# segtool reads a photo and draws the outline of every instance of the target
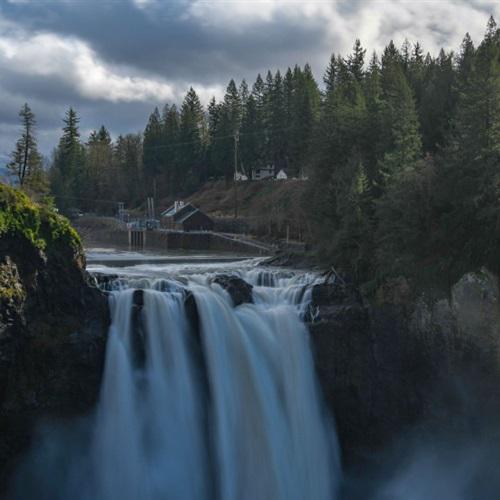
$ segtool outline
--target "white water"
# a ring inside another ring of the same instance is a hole
[[[307,331],[299,316],[308,298],[304,285],[315,280],[313,275],[287,275],[240,268],[237,273],[254,285],[254,303],[233,307],[231,297],[219,286],[211,283],[211,275],[200,270],[174,281],[156,280],[152,268],[147,279],[123,278],[110,296],[112,317],[101,397],[91,436],[88,454],[82,458],[79,468],[86,471],[86,480],[77,487],[69,484],[64,498],[81,500],[336,500],[340,472],[337,445],[333,425],[325,413],[315,378]],[[144,306],[140,313],[145,339],[145,363],[137,363],[134,336],[139,334],[132,321],[133,289],[127,286],[144,288]],[[187,289],[194,295],[199,319],[199,333],[195,332],[187,317],[184,304]]]

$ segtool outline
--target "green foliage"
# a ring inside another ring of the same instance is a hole
[[[407,41],[400,52],[391,41],[385,49],[380,64],[374,55],[367,70],[362,63],[364,52],[357,41],[353,54],[346,59],[332,57],[325,76],[326,90],[322,104],[309,193],[307,199],[315,239],[324,262],[333,264],[360,281],[373,283],[389,276],[403,275],[417,279],[429,279],[449,284],[463,273],[485,265],[494,271],[500,271],[498,256],[500,249],[500,89],[500,32],[491,18],[484,40],[476,50],[467,34],[458,56],[441,51],[437,58],[424,57],[419,43],[412,48]]]
[[[31,201],[25,193],[0,183],[0,236],[9,236],[26,240],[37,249],[51,252],[52,245],[68,246],[75,251],[81,251],[81,240],[66,218],[61,216],[52,207],[45,205],[39,205]]]
[[[38,150],[36,136],[36,121],[35,116],[28,104],[24,104],[19,113],[22,129],[21,136],[16,143],[15,149],[11,154],[11,160],[7,167],[10,172],[15,178],[19,186],[30,192],[37,193],[43,193],[47,191],[47,184],[46,175],[43,169],[42,162],[42,158]]]
[[[0,184],[0,236],[9,235],[25,239],[38,249],[45,249],[46,243],[40,235],[41,219],[41,215],[38,206],[33,203],[26,194],[18,190],[9,187],[4,184]]]
[[[84,188],[89,185],[89,180],[86,176],[86,165],[85,150],[80,141],[80,135],[78,127],[79,119],[74,109],[69,108],[63,121],[64,125],[63,129],[63,133],[55,153],[54,160],[51,170],[51,190],[56,199],[59,208],[64,210],[70,207],[78,206],[81,200],[85,195],[87,190]]]
[[[68,219],[60,215],[51,208],[44,206],[39,207],[41,219],[40,234],[46,243],[45,244],[46,249],[50,250],[51,243],[63,247],[67,246],[68,247],[75,251],[81,251],[81,241],[79,236],[75,229],[71,225]]]

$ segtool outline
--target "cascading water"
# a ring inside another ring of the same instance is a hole
[[[205,273],[193,274],[176,281],[137,278],[119,279],[117,289],[109,294],[112,316],[102,390],[88,449],[76,468],[85,474],[85,480],[74,480],[78,473],[69,474],[61,499],[97,500],[332,500],[336,498],[339,475],[338,454],[334,429],[324,411],[315,378],[307,331],[299,316],[308,300],[307,285],[313,276],[241,270],[235,272],[254,285],[254,303],[234,307],[230,296]],[[186,311],[186,296],[194,297],[196,321]],[[139,306],[135,298],[137,285],[141,287]]]

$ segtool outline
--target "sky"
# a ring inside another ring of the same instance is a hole
[[[4,162],[19,135],[18,110],[27,101],[37,116],[39,145],[42,152],[48,156],[60,137],[63,116],[68,106],[74,106],[81,118],[81,133],[84,141],[92,129],[105,125],[113,135],[143,130],[150,112],[166,103],[180,103],[186,91],[193,85],[205,105],[212,96],[221,99],[230,77],[239,82],[244,77],[251,86],[258,73],[310,63],[319,82],[332,52],[348,55],[355,39],[359,38],[368,51],[381,50],[392,38],[399,47],[406,38],[411,42],[420,41],[426,51],[436,54],[440,47],[457,50],[465,33],[469,32],[476,42],[481,40],[489,15],[500,18],[500,2],[481,0],[452,1],[448,0],[327,0],[63,0],[0,0],[0,163]]]

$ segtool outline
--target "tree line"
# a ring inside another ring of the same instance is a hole
[[[143,134],[126,134],[113,142],[105,126],[93,132],[84,144],[80,137],[77,112],[68,109],[62,135],[49,170],[50,189],[61,207],[75,206],[86,210],[111,209],[113,201],[125,201],[129,207],[141,203],[146,196],[169,197],[188,195],[213,177],[231,180],[234,173],[234,149],[238,145],[237,168],[248,175],[253,168],[266,165],[286,169],[290,176],[307,175],[309,179],[304,205],[310,217],[311,237],[323,262],[332,263],[362,282],[372,283],[390,274],[440,275],[445,282],[455,279],[460,273],[484,264],[498,272],[499,229],[500,77],[500,32],[491,17],[483,40],[476,48],[468,34],[457,53],[441,50],[437,56],[424,53],[421,45],[406,42],[399,48],[391,41],[381,54],[369,57],[358,39],[348,57],[332,54],[320,89],[308,65],[258,76],[252,86],[230,80],[223,101],[212,100],[205,110],[193,88],[188,91],[179,109],[174,103],[152,112]],[[33,132],[35,120],[27,104],[21,114],[24,132],[14,151],[10,168],[18,174],[20,185],[41,176]]]
[[[311,181],[307,198],[310,216],[322,258],[342,268],[362,282],[374,284],[388,276],[400,274],[450,284],[464,272],[486,265],[495,272],[500,271],[500,104],[500,31],[491,17],[483,40],[476,48],[469,35],[465,36],[457,54],[441,50],[438,56],[423,55],[421,45],[405,43],[399,51],[391,41],[379,58],[375,53],[365,67],[365,52],[358,41],[348,59],[332,56],[325,78],[326,89],[316,130]]]

